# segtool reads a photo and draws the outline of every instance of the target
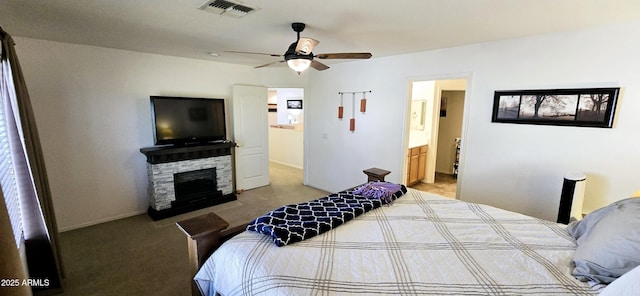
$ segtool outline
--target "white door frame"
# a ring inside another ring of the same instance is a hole
[[[408,164],[406,160],[408,156],[410,128],[410,120],[412,93],[412,86],[414,82],[423,81],[430,81],[465,79],[466,81],[463,122],[461,131],[463,139],[468,139],[468,124],[469,110],[471,102],[469,99],[471,91],[472,72],[464,73],[422,77],[411,77],[407,79],[407,98],[405,111],[404,142],[402,154],[405,161],[403,168],[403,180],[406,175],[408,170]],[[426,175],[427,182],[433,183],[435,178],[435,161],[437,154],[438,128],[439,118],[440,102],[442,89],[436,87],[436,91],[434,95],[433,114],[431,126],[430,139],[427,158]],[[461,186],[463,181],[465,152],[469,147],[467,140],[461,147],[460,156],[460,165],[457,178],[456,199],[459,199]]]

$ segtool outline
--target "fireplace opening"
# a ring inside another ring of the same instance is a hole
[[[210,198],[222,197],[222,191],[217,189],[216,168],[211,168],[178,173],[174,174],[175,201],[172,201],[172,207],[176,207]]]

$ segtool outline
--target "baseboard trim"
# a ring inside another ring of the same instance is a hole
[[[237,200],[235,193],[230,193],[230,194],[207,198],[196,202],[188,203],[178,207],[173,207],[168,209],[162,210],[156,210],[151,207],[148,208],[147,213],[154,221],[160,220],[166,218],[190,212],[197,210],[224,203]]]
[[[441,171],[437,170],[434,172],[448,175],[452,175],[454,174],[450,171]]]
[[[294,168],[298,169],[303,170],[303,167],[296,166],[288,163],[278,161],[274,160],[268,160],[271,162],[278,164],[283,165]]]
[[[96,220],[83,223],[76,225],[68,226],[59,228],[59,232],[63,232],[70,231],[91,226],[103,223],[109,222],[134,216],[147,213],[147,212],[146,208],[145,210],[140,210],[128,213],[110,217],[108,217]]]

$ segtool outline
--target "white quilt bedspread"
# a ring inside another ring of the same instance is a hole
[[[571,274],[575,243],[562,225],[487,206],[462,202],[411,189],[390,207],[385,206],[371,211],[333,230],[305,241],[282,247],[275,246],[271,238],[258,233],[245,231],[221,246],[197,273],[195,279],[204,295],[213,295],[217,292],[224,296],[239,295],[426,295],[589,295],[598,293],[586,284],[578,281]]]

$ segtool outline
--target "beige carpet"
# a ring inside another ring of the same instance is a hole
[[[65,295],[169,295],[173,296],[190,295],[191,276],[189,272],[187,244],[186,236],[175,226],[175,222],[213,211],[226,220],[233,226],[248,222],[252,219],[281,205],[301,202],[325,196],[327,192],[302,185],[302,171],[286,166],[272,163],[270,167],[271,177],[271,185],[246,191],[238,196],[238,200],[204,209],[157,221],[153,221],[145,214],[62,233],[60,239],[62,256],[66,271],[66,278],[64,282]],[[413,186],[417,189],[455,197],[455,183],[449,180],[446,186],[442,182],[434,184],[420,184]],[[363,174],[363,182],[367,179]]]
[[[62,233],[60,237],[61,252],[66,271],[63,295],[190,295],[190,286],[191,276],[189,272],[187,244],[186,236],[175,226],[175,222],[213,211],[233,225],[245,223],[262,214],[281,205],[305,201],[321,197],[328,194],[321,190],[302,185],[302,171],[279,164],[272,164],[270,168],[271,176],[271,185],[246,191],[238,196],[238,200],[189,213],[157,221],[153,221],[145,214]]]

